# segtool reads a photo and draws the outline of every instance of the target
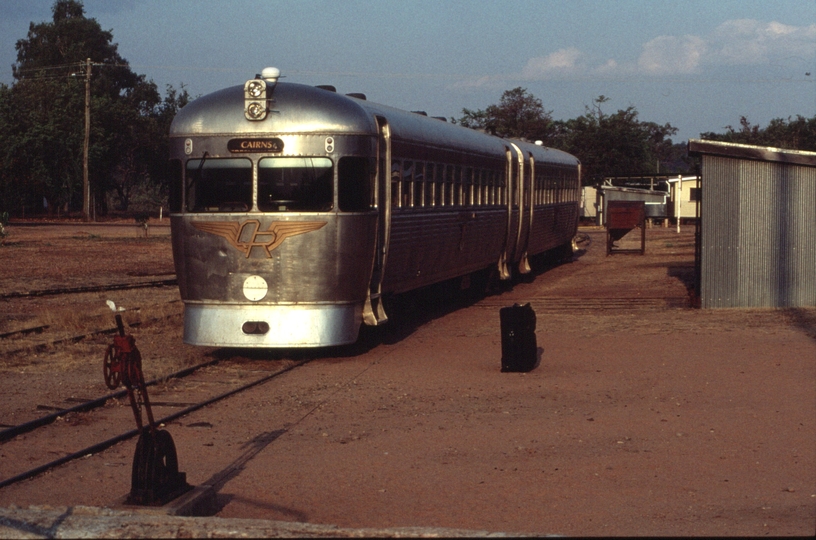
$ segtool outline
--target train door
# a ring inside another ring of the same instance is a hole
[[[506,210],[506,236],[501,257],[498,264],[499,275],[502,280],[510,279],[512,276],[510,269],[510,264],[514,261],[517,239],[517,226],[514,217],[514,210],[516,206],[518,170],[519,168],[515,144],[511,147],[505,147],[506,157],[506,180],[504,188],[504,198],[502,201]]]
[[[505,260],[507,264],[518,263],[518,271],[523,274],[528,273],[530,269],[526,251],[532,222],[533,199],[532,195],[533,173],[532,167],[526,167],[524,155],[516,144],[510,143],[511,147],[508,151],[508,231],[505,252]]]
[[[520,184],[522,187],[520,197],[519,222],[519,247],[520,259],[518,265],[519,271],[522,275],[531,272],[528,256],[528,251],[530,236],[532,231],[534,211],[535,195],[534,189],[535,175],[534,159],[532,155],[528,155],[527,166],[524,168],[524,157],[520,154],[519,161],[521,169],[520,174]]]
[[[375,201],[377,208],[377,236],[372,264],[371,278],[363,313],[364,323],[374,326],[384,324],[388,320],[382,304],[382,284],[387,261],[390,233],[391,211],[391,151],[390,128],[387,121],[384,117],[376,116],[378,126]]]

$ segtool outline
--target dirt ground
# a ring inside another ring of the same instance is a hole
[[[298,357],[311,360],[277,380],[168,425],[190,483],[217,485],[220,516],[333,524],[343,527],[442,527],[528,534],[720,536],[814,535],[816,520],[816,309],[760,310],[702,310],[690,308],[688,288],[693,281],[693,230],[686,226],[679,235],[674,229],[648,228],[645,255],[617,254],[606,257],[602,229],[582,229],[592,243],[583,243],[570,264],[539,270],[536,276],[488,297],[440,300],[439,291],[409,295],[393,307],[394,325],[382,332],[365,332],[357,346],[304,353],[222,351],[181,345],[181,305],[173,288],[0,300],[0,334],[49,318],[57,331],[69,334],[111,318],[104,299],[141,310],[124,312],[145,322],[134,330],[149,375],[220,355],[230,358],[230,375]],[[135,227],[81,229],[13,227],[0,253],[0,294],[58,286],[154,279],[173,272],[167,231],[155,226],[146,240]],[[105,393],[99,366],[108,338],[99,338],[35,354],[8,353],[21,343],[0,345],[0,423],[13,424],[41,415],[36,403]],[[0,505],[109,505],[128,490],[133,440],[30,480],[0,490]],[[501,344],[498,309],[516,302],[530,302],[536,313],[540,364],[530,373],[500,373]],[[0,478],[10,459],[24,459],[0,443]],[[77,426],[59,427],[67,438]]]

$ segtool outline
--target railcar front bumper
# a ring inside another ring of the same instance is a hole
[[[250,348],[285,348],[333,346],[354,343],[357,339],[362,320],[362,303],[341,304],[279,305],[241,305],[185,303],[183,341],[188,344],[206,346]]]

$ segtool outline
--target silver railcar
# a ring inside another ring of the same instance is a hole
[[[566,153],[521,141],[506,140],[429,117],[369,102],[362,95],[341,95],[328,88],[278,82],[279,71],[268,67],[260,77],[194,100],[178,113],[171,127],[171,161],[174,171],[170,198],[173,254],[184,308],[184,342],[198,345],[244,347],[318,347],[356,342],[361,324],[378,325],[388,321],[381,298],[493,267],[502,279],[530,271],[529,257],[555,249],[568,250],[577,229],[580,170],[578,159]]]

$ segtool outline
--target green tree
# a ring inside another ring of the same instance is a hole
[[[558,127],[558,134],[554,145],[577,156],[582,162],[583,184],[598,184],[605,176],[635,176],[659,174],[658,163],[672,157],[672,142],[669,137],[678,131],[669,124],[661,125],[651,122],[643,122],[638,119],[638,112],[633,106],[620,110],[613,114],[605,114],[601,106],[609,100],[602,95],[595,99],[592,107],[587,107],[585,115],[560,123]]]
[[[192,99],[184,87],[179,91],[168,85],[165,98],[152,109],[141,112],[132,122],[133,132],[129,139],[129,143],[122,148],[119,153],[120,158],[112,176],[114,188],[122,207],[127,209],[133,201],[134,194],[139,193],[142,206],[140,210],[148,210],[165,204],[169,188],[170,179],[168,137],[170,125],[178,110]]]
[[[669,161],[674,164],[679,162],[670,137],[678,131],[668,123],[663,125],[638,120],[638,111],[632,106],[612,114],[606,114],[601,106],[609,100],[603,95],[594,100],[592,107],[586,107],[585,115],[566,121],[553,121],[550,112],[544,109],[541,101],[521,87],[504,92],[499,104],[490,106],[483,110],[462,109],[464,114],[458,121],[461,125],[478,129],[503,137],[540,140],[546,145],[570,152],[581,160],[584,185],[599,183],[604,176],[639,176],[659,173],[659,162]]]
[[[6,92],[0,90],[0,131],[6,151],[3,157],[6,183],[16,184],[5,192],[24,190],[28,197],[27,204],[38,208],[42,197],[48,202],[49,212],[58,207],[73,210],[81,208],[86,67],[86,60],[91,59],[89,178],[97,209],[102,214],[107,212],[107,192],[115,192],[121,208],[127,209],[135,185],[149,178],[157,156],[166,155],[167,132],[160,133],[158,124],[166,121],[168,104],[162,100],[154,83],[133,72],[125,59],[120,56],[111,31],[104,31],[95,19],[86,17],[80,0],[57,0],[52,7],[53,21],[30,24],[27,37],[16,42],[17,62],[12,66],[16,83]]]
[[[482,130],[501,137],[521,138],[533,141],[538,140],[546,141],[553,136],[553,122],[550,111],[544,109],[541,101],[523,88],[518,87],[503,93],[499,105],[490,105],[486,109],[473,111],[468,109],[463,109],[463,115],[457,122],[463,126]]]
[[[790,116],[787,120],[780,118],[772,119],[766,128],[762,128],[757,124],[753,124],[744,116],[740,117],[740,127],[726,126],[724,133],[706,132],[701,134],[701,138],[710,140],[799,150],[816,151],[816,116],[809,118],[798,115],[793,120]]]

